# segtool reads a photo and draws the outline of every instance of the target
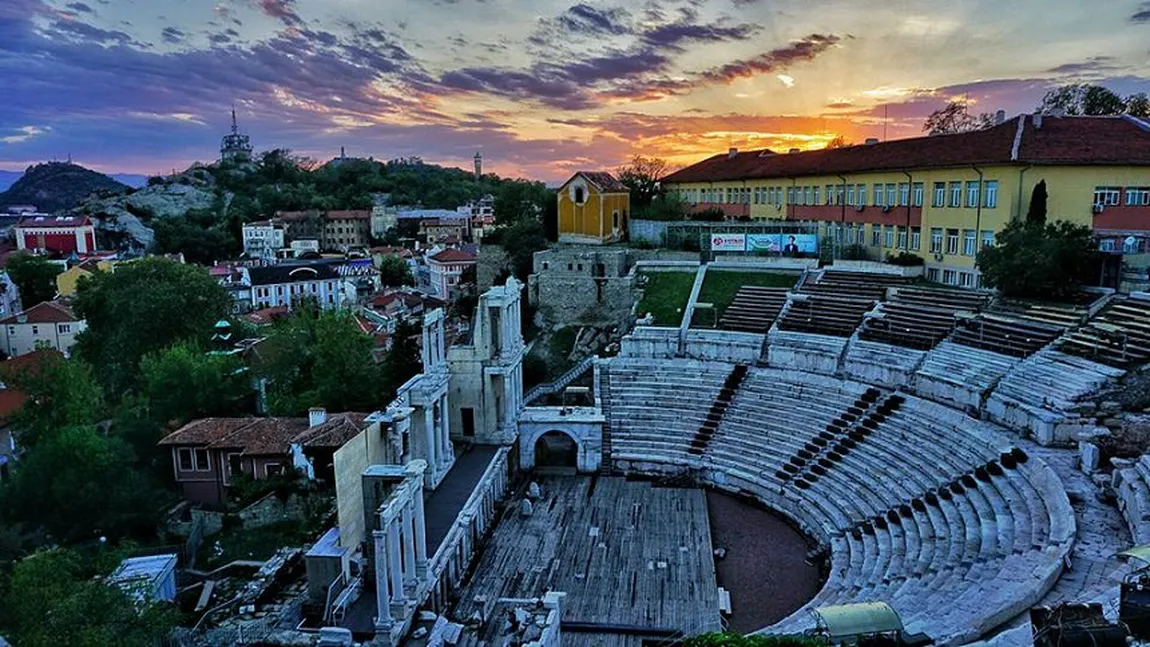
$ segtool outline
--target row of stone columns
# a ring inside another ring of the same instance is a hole
[[[409,599],[414,597],[421,581],[427,577],[428,560],[423,496],[421,488],[416,488],[402,507],[391,515],[381,514],[381,529],[373,531],[376,592],[378,614],[376,620],[377,629],[390,631],[396,619],[402,623]]]
[[[454,450],[451,443],[447,410],[447,395],[442,395],[430,406],[424,407],[424,426],[426,435],[427,459],[432,475],[440,475],[450,467],[454,459]]]

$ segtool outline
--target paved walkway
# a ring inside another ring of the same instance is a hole
[[[494,446],[474,446],[457,456],[455,464],[436,490],[425,497],[425,521],[427,537],[427,550],[429,557],[434,555],[499,448]]]
[[[727,549],[725,558],[716,562],[718,584],[731,592],[732,612],[728,619],[729,630],[740,633],[751,632],[771,625],[788,616],[816,595],[821,587],[818,567],[806,563],[805,557],[809,547],[807,538],[776,514],[724,493],[708,490],[707,495],[713,546]]]

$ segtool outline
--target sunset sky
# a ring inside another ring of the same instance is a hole
[[[0,168],[17,171],[32,163],[71,155],[77,162],[108,172],[156,173],[214,160],[234,101],[242,127],[259,150],[282,146],[324,161],[345,146],[349,155],[382,159],[415,155],[434,163],[468,166],[475,151],[482,151],[488,171],[555,181],[578,169],[612,169],[635,153],[664,157],[679,166],[729,147],[816,148],[840,133],[849,141],[920,134],[923,117],[950,98],[968,97],[973,111],[1031,112],[1048,86],[1075,81],[1101,82],[1122,94],[1150,90],[1150,2],[1119,0],[877,0],[619,0],[583,2],[536,0],[0,0]]]

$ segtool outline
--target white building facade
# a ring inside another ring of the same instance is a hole
[[[0,320],[0,349],[9,357],[18,357],[32,352],[40,348],[51,348],[68,355],[75,344],[77,335],[86,328],[86,321],[75,316],[70,309],[62,304],[53,301],[41,303],[27,310]]]
[[[277,251],[284,248],[286,244],[285,225],[273,219],[271,220],[255,222],[244,224],[242,229],[243,247],[245,254],[252,258],[269,259],[276,259]]]
[[[259,309],[281,306],[291,309],[307,300],[313,300],[323,309],[339,309],[344,303],[344,291],[343,280],[335,269],[329,265],[317,263],[304,265],[281,265],[247,268],[246,272],[250,278],[252,308]]]

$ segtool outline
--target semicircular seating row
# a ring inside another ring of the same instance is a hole
[[[607,362],[603,394],[608,401],[612,466],[627,473],[674,474],[689,468],[716,487],[748,493],[790,517],[829,550],[830,570],[825,586],[811,602],[766,632],[794,632],[811,626],[810,610],[826,604],[886,600],[899,612],[908,631],[926,632],[940,644],[956,644],[975,639],[1030,607],[1056,582],[1076,534],[1074,515],[1060,480],[1048,466],[1017,448],[995,427],[933,402],[827,376],[775,369],[751,368],[715,430],[701,449],[697,433],[733,368],[731,364],[698,361],[615,358]]]

